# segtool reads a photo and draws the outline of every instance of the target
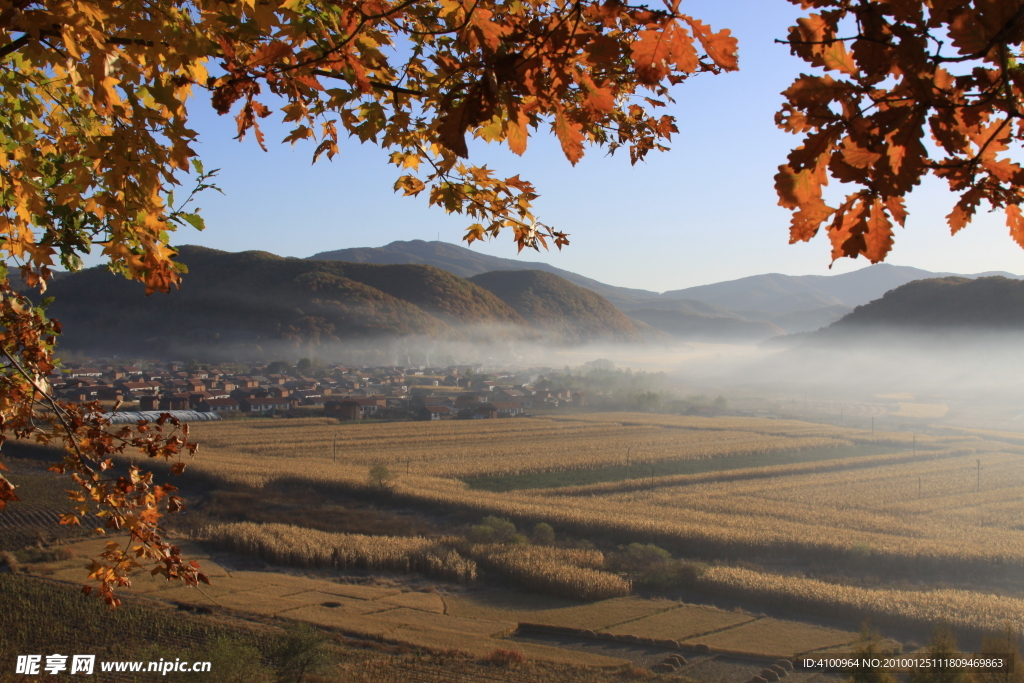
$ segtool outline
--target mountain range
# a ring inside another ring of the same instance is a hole
[[[523,261],[486,255],[461,246],[438,241],[430,242],[419,240],[393,242],[380,248],[354,248],[320,252],[307,258],[311,260],[342,261],[356,263],[389,264],[421,264],[434,266],[464,278],[495,271],[524,270],[542,271],[560,276],[572,283],[598,293],[618,307],[658,296],[656,292],[607,285],[596,280],[540,262]]]
[[[882,297],[886,292],[913,281],[956,275],[951,273],[937,273],[911,267],[886,264],[871,265],[853,272],[829,276],[793,276],[771,273],[659,293],[642,289],[613,286],[539,262],[528,262],[490,256],[454,244],[415,240],[394,242],[380,248],[363,248],[321,252],[309,258],[316,260],[340,260],[380,264],[387,263],[429,264],[467,278],[489,272],[527,269],[552,273],[601,295],[638,324],[652,326],[677,339],[689,341],[759,341],[773,336],[813,331],[838,321],[857,307]],[[971,279],[995,276],[1018,279],[1017,275],[1003,271],[958,276]]]
[[[478,343],[531,341],[563,345],[602,341],[644,342],[642,329],[602,297],[553,274],[537,271],[497,271],[466,279],[427,264],[379,264],[301,260],[257,251],[232,253],[194,246],[179,247],[177,259],[189,268],[181,289],[145,297],[142,285],[111,274],[99,266],[57,278],[48,291],[55,301],[47,311],[64,325],[63,347],[95,353],[248,357],[257,350],[281,354],[295,348],[318,348],[341,342],[369,344],[398,339]]]
[[[627,343],[690,341],[749,343],[827,328],[811,337],[820,339],[885,325],[941,328],[955,326],[1014,327],[1024,311],[1024,282],[1005,277],[944,277],[914,268],[878,264],[845,275],[798,277],[770,274],[662,293],[604,285],[573,274],[574,281],[539,265],[481,255],[461,247],[439,243],[405,242],[383,248],[329,252],[361,258],[355,261],[286,258],[259,251],[232,253],[194,246],[180,247],[178,259],[190,270],[181,289],[145,298],[142,286],[95,267],[54,280],[48,292],[56,298],[48,312],[64,324],[63,347],[95,353],[244,357],[328,346],[335,343],[377,345],[383,340],[406,340],[408,344],[469,343],[575,345],[598,342]],[[435,256],[465,277],[429,263]],[[597,290],[611,291],[616,304]],[[406,263],[378,263],[393,257]],[[497,264],[497,269],[474,272]]]

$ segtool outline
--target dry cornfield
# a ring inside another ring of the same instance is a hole
[[[573,599],[592,600],[624,596],[630,593],[630,584],[619,576],[600,570],[604,563],[604,556],[600,551],[523,545],[477,545],[466,548],[464,558],[455,547],[457,538],[426,539],[330,533],[283,524],[260,524],[241,522],[208,526],[200,535],[202,539],[229,550],[254,555],[273,563],[309,568],[316,567],[420,573],[451,581],[470,582],[477,578],[477,562],[515,582],[540,592]]]
[[[625,465],[628,450],[634,462],[654,462],[791,451],[849,445],[852,441],[832,435],[787,435],[755,432],[748,429],[702,429],[644,423],[568,419],[526,418],[506,420],[429,422],[338,425],[334,420],[308,418],[284,421],[205,423],[193,426],[193,435],[208,449],[216,450],[216,462],[244,470],[259,462],[260,477],[266,479],[289,470],[324,478],[347,467],[366,467],[383,462],[397,471],[421,476],[464,477],[582,469]]]
[[[566,549],[537,546],[488,544],[471,546],[466,553],[482,566],[503,575],[517,583],[537,592],[581,600],[600,600],[629,595],[631,588],[629,581],[617,575],[600,570],[604,563],[604,555],[595,550]]]
[[[281,524],[257,524],[249,522],[211,525],[200,535],[206,540],[225,548],[258,556],[270,562],[301,567],[334,567],[340,569],[380,570],[402,572],[418,572],[444,579],[463,582],[475,580],[477,572],[476,563],[461,556],[443,540],[328,533],[311,529]]]
[[[811,579],[761,573],[739,568],[715,567],[709,569],[701,579],[703,583],[731,596],[746,594],[787,606],[803,604],[828,609],[830,616],[843,616],[858,620],[869,616],[873,624],[930,628],[943,622],[953,628],[977,633],[1009,630],[1013,633],[1024,633],[1024,600],[969,591],[948,589],[918,591],[871,589],[833,584]]]
[[[396,476],[391,485],[394,495],[407,502],[513,519],[517,524],[543,522],[586,538],[650,542],[699,554],[707,549],[739,556],[776,553],[935,568],[1024,567],[1024,448],[1008,435],[976,432],[943,437],[871,432],[794,421],[687,417],[617,413],[490,421],[340,425],[324,419],[243,421],[200,425],[194,430],[205,448],[195,467],[221,478],[260,486],[281,477],[352,488],[365,487],[369,465],[384,462]],[[623,465],[628,446],[634,459],[649,461],[786,451],[847,443],[892,447],[887,454],[658,478],[578,487],[498,493],[471,489],[458,478],[476,475]],[[923,592],[891,608],[879,603],[882,614],[918,610]],[[826,600],[813,583],[793,583],[812,600]],[[966,624],[986,613],[966,607],[960,620]],[[747,586],[762,585],[765,597],[777,590],[767,578],[759,584],[751,579]],[[858,597],[861,601],[882,600],[891,590]],[[335,437],[339,462],[332,462]]]
[[[574,451],[593,454],[593,466],[604,466],[625,442],[638,444],[638,452],[658,445],[664,458],[694,445],[744,449],[761,437],[793,445],[805,439],[858,440],[871,436],[857,430],[785,421],[614,414],[593,414],[566,418],[338,426],[331,421],[314,419],[249,421],[202,425],[195,430],[206,448],[195,467],[227,479],[258,485],[282,477],[353,486],[365,485],[368,465],[387,460],[396,474],[393,491],[410,499],[534,522],[542,521],[590,534],[668,540],[737,550],[788,547],[813,552],[869,552],[879,557],[944,561],[1022,564],[1024,555],[1024,507],[1015,503],[1024,493],[1019,446],[981,440],[978,436],[917,438],[918,452],[901,449],[889,455],[659,478],[653,491],[637,491],[638,483],[606,484],[570,489],[495,493],[471,490],[453,476],[471,472],[522,471],[525,463],[551,463],[555,453]],[[983,494],[977,494],[972,468],[979,458],[983,466]],[[339,463],[332,463],[329,437],[341,433],[338,441]],[[878,434],[875,440],[911,441],[911,435]],[[567,459],[578,465],[583,455]]]

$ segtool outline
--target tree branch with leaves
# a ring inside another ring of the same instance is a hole
[[[832,259],[863,256],[873,263],[882,262],[893,246],[893,226],[906,224],[905,197],[929,174],[945,180],[957,199],[947,219],[952,235],[970,223],[982,201],[1004,212],[1011,237],[1024,248],[1024,169],[1006,154],[1024,139],[1021,101],[1024,69],[1019,63],[1024,35],[1024,5],[1017,0],[923,2],[912,0],[790,0],[804,9],[819,10],[799,19],[785,42],[796,56],[827,73],[801,76],[782,94],[787,98],[776,118],[779,128],[804,137],[775,178],[780,205],[793,211],[790,243],[810,240],[824,226],[832,243]],[[834,207],[823,200],[823,189],[831,178],[855,187]]]

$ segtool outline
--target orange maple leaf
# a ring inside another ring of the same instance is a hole
[[[579,123],[569,120],[566,116],[564,110],[558,108],[554,124],[555,132],[561,144],[564,154],[574,166],[582,157],[584,153],[582,127]]]
[[[873,166],[883,155],[873,152],[858,146],[851,138],[847,137],[843,141],[842,157],[844,161],[855,168],[862,169]]]
[[[1022,214],[1020,206],[1016,204],[1011,204],[1004,208],[1011,237],[1019,246],[1024,247],[1024,217]]]
[[[836,70],[852,76],[857,75],[858,69],[853,57],[847,50],[843,42],[837,41],[825,47],[822,51],[821,58],[826,69]]]
[[[864,241],[865,247],[863,254],[873,263],[878,263],[882,261],[892,248],[893,242],[892,224],[887,215],[883,202],[878,198],[874,198],[871,203],[865,226]]]
[[[710,58],[720,67],[727,70],[735,70],[739,69],[738,60],[738,42],[729,29],[724,29],[716,33],[712,33],[711,27],[692,17],[684,17]]]
[[[655,30],[645,30],[638,33],[638,39],[633,42],[630,47],[633,61],[641,82],[650,83],[657,83],[669,73],[669,61],[671,53],[671,48],[663,33]]]
[[[511,151],[516,154],[522,156],[525,152],[527,147],[528,135],[527,125],[529,121],[529,117],[521,110],[509,114],[510,115],[506,121],[506,140]]]

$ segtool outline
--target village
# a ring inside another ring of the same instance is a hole
[[[515,417],[536,410],[588,405],[584,392],[578,389],[538,389],[530,382],[543,376],[532,374],[525,377],[503,373],[482,373],[479,364],[441,367],[408,367],[394,366],[358,368],[335,365],[314,368],[307,360],[294,367],[280,361],[247,367],[243,374],[238,367],[198,366],[182,362],[149,361],[138,365],[120,365],[109,362],[93,362],[66,367],[48,378],[60,398],[74,403],[95,402],[112,411],[191,411],[214,413],[220,417],[318,414],[343,420],[376,419],[406,420],[487,419]]]

